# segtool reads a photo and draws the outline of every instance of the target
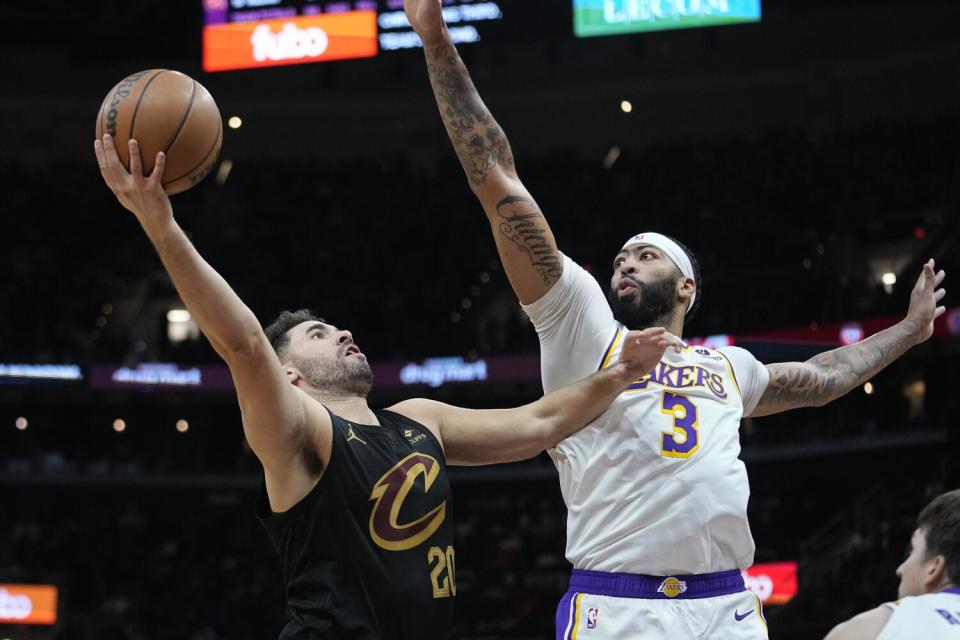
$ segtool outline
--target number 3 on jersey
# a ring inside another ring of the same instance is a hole
[[[682,395],[664,391],[663,395],[661,413],[669,415],[673,418],[673,432],[661,434],[661,455],[665,457],[678,458],[687,458],[693,455],[699,448],[698,417],[697,409],[690,399]]]

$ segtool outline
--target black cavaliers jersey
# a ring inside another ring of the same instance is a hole
[[[332,414],[333,436],[330,461],[316,487],[290,510],[281,514],[272,513],[264,488],[257,499],[257,513],[279,553],[292,619],[280,635],[281,640],[445,640],[450,637],[456,588],[451,495],[442,449],[434,435],[425,426],[391,411],[375,411],[381,426],[357,425]]]

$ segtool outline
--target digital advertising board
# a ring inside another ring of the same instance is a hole
[[[574,33],[579,37],[606,36],[645,32],[727,25],[740,23],[759,22],[761,18],[761,0],[573,0]]]

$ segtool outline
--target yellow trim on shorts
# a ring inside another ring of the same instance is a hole
[[[762,604],[758,596],[754,593],[753,595],[755,599],[757,608],[758,617],[762,624],[766,635],[769,639],[769,632],[768,627],[763,614]]]
[[[577,594],[575,602],[575,614],[573,628],[571,636],[571,640],[576,640],[580,619],[580,607],[583,594]]]

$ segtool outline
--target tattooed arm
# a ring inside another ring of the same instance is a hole
[[[472,189],[480,201],[490,222],[500,256],[511,284],[521,302],[527,304],[538,300],[560,279],[563,264],[551,230],[538,206],[521,182],[515,170],[513,154],[506,136],[481,99],[449,35],[441,13],[440,0],[405,0],[404,6],[411,23],[423,41],[430,81],[445,127]]]
[[[910,306],[906,317],[899,323],[860,342],[820,354],[803,363],[784,363],[767,365],[771,380],[752,416],[757,417],[802,407],[821,406],[838,398],[866,382],[912,347],[928,339],[932,335],[934,320],[945,312],[945,307],[938,305],[946,291],[938,288],[945,278],[943,270],[936,274],[934,260],[926,263],[911,295]]]

